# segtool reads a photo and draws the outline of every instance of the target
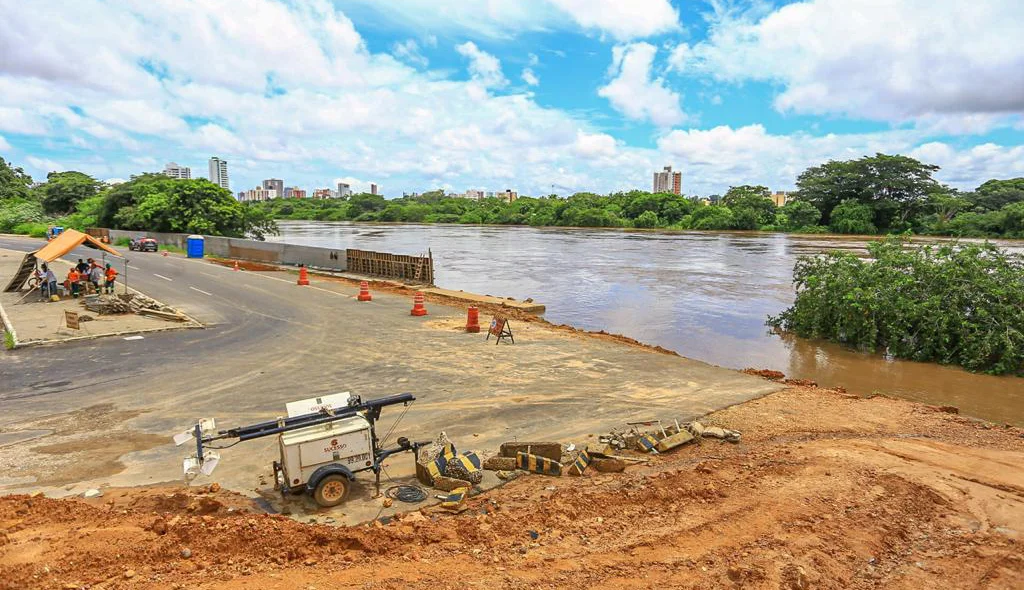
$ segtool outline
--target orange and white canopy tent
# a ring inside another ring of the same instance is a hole
[[[96,249],[102,250],[117,257],[123,257],[119,252],[95,238],[73,229],[66,229],[54,239],[38,250],[31,254],[38,260],[48,263],[63,256],[76,248],[83,245]]]
[[[4,291],[11,292],[18,291],[31,275],[37,260],[42,262],[49,263],[65,255],[75,249],[83,245],[92,248],[103,251],[117,257],[124,258],[119,252],[106,244],[93,237],[73,229],[67,229],[54,239],[38,250],[26,254],[18,271]]]

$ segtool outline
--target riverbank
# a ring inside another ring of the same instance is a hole
[[[703,587],[800,588],[937,587],[955,579],[958,587],[1018,588],[1024,583],[1024,563],[1019,549],[1024,529],[1024,440],[1022,431],[965,418],[920,404],[884,398],[863,399],[835,390],[793,387],[710,414],[704,421],[744,432],[738,445],[708,440],[653,459],[647,466],[630,466],[624,474],[587,473],[583,478],[524,477],[469,501],[470,509],[459,515],[408,515],[372,526],[336,528],[250,513],[244,502],[221,491],[144,490],[89,500],[12,496],[0,499],[0,519],[6,530],[0,550],[0,587],[207,588],[331,588],[340,584],[384,588],[462,587],[469,581],[491,587]]]
[[[866,244],[855,238],[739,232],[696,232],[676,233],[510,227],[485,227],[291,222],[281,223],[281,235],[270,239],[285,243],[332,248],[361,248],[397,252],[433,252],[438,287],[538,300],[546,305],[545,318],[553,324],[618,334],[715,365],[740,370],[751,367],[779,370],[794,378],[812,380],[824,386],[841,386],[859,395],[886,394],[938,405],[958,405],[966,414],[1024,426],[1024,379],[970,373],[950,366],[888,359],[825,342],[782,336],[769,331],[764,322],[793,304],[793,269],[798,257],[836,250],[860,251]],[[1019,241],[1014,251],[1024,253]]]

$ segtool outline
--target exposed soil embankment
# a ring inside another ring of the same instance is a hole
[[[348,528],[306,525],[281,517],[243,513],[245,505],[222,492],[122,491],[89,502],[21,496],[0,497],[0,588],[68,588],[87,585],[108,588],[304,588],[308,587],[451,588],[470,586],[501,588],[696,588],[719,587],[772,588],[966,587],[1019,588],[1024,584],[1024,469],[1024,432],[971,420],[928,406],[884,398],[862,399],[837,391],[794,387],[711,415],[704,421],[744,432],[738,445],[708,439],[617,474],[586,473],[583,478],[528,476],[469,501],[470,509],[458,516],[407,515],[389,524]]]

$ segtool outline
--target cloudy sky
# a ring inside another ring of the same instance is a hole
[[[940,180],[967,189],[987,179],[1024,176],[1024,13],[1018,0],[807,0],[796,2],[749,0],[153,0],[0,0],[0,154],[42,179],[50,170],[81,170],[103,179],[123,178],[176,161],[204,177],[211,154],[228,159],[233,191],[249,188],[268,176],[310,189],[348,179],[358,191],[377,181],[388,196],[440,187],[456,190],[513,188],[530,195],[649,188],[652,170],[667,164],[682,170],[686,194],[709,194],[743,182],[790,190],[800,170],[831,158],[852,158],[876,152],[904,153],[941,166]]]

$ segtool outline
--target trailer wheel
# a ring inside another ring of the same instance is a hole
[[[325,507],[332,507],[341,504],[345,499],[349,490],[349,481],[344,475],[336,474],[325,476],[317,485],[314,492],[314,498],[318,505]]]

